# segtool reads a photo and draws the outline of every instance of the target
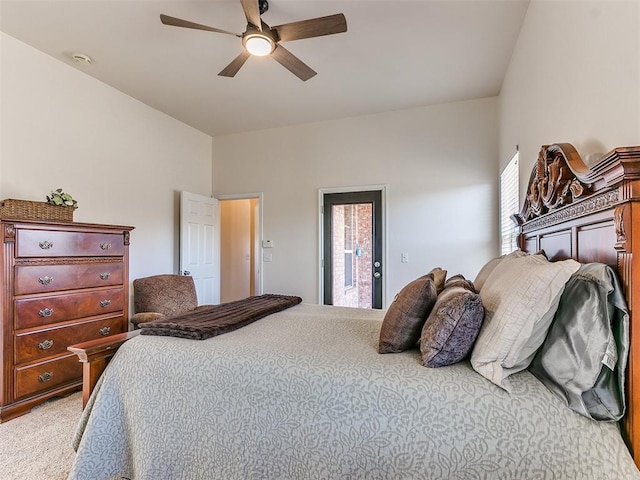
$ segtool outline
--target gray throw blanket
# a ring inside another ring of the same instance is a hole
[[[190,339],[202,340],[238,329],[264,317],[299,304],[303,300],[299,297],[271,294],[265,294],[214,306],[208,309],[203,309],[168,318],[140,324],[141,335],[152,335],[171,336]]]

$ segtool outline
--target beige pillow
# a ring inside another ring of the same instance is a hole
[[[502,262],[503,259],[508,258],[518,257],[527,255],[527,253],[520,250],[516,250],[508,254],[505,254],[490,260],[484,265],[478,273],[473,283],[475,287],[477,292],[479,292],[490,274],[497,265]]]
[[[420,338],[421,331],[425,321],[434,305],[439,292],[443,287],[447,271],[437,268],[427,274],[409,283],[398,293],[386,312],[381,329],[378,348],[378,353],[397,353],[407,350],[416,346]]]
[[[500,387],[509,390],[508,376],[527,368],[545,338],[558,305],[561,294],[568,279],[581,266],[578,262],[571,260],[550,263],[543,255],[524,255],[526,256],[505,257],[490,273],[480,292],[485,311],[485,319],[473,349],[471,359],[472,367],[479,373]]]

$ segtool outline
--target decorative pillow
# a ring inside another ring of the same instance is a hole
[[[433,277],[437,292],[440,293],[444,289],[445,285],[445,281],[447,274],[447,270],[443,270],[441,267],[437,267],[433,269],[428,273],[433,275]]]
[[[527,255],[515,257],[504,258],[493,270],[487,278],[480,293],[485,310],[485,319],[472,352],[471,361],[472,367],[479,373],[500,387],[509,390],[508,376],[527,368],[531,362],[538,348],[542,345],[558,305],[559,300],[567,280],[581,265],[573,260],[550,262],[542,255]]]
[[[427,367],[439,367],[454,364],[464,359],[470,352],[476,339],[483,322],[484,310],[480,296],[475,291],[473,284],[459,274],[447,280],[444,291],[439,295],[433,308],[423,327],[420,342],[420,347],[423,365]]]
[[[567,282],[551,327],[542,347],[538,351],[529,370],[573,410],[589,418],[600,421],[619,421],[625,413],[625,372],[629,348],[629,314],[621,286],[612,268],[600,263],[591,263],[582,266]]]
[[[163,313],[149,312],[141,312],[133,315],[130,319],[131,323],[134,325],[134,329],[139,329],[139,324],[157,320],[167,317]]]
[[[407,350],[416,346],[420,338],[421,329],[435,302],[438,294],[438,285],[442,288],[447,271],[437,268],[427,274],[413,281],[407,285],[398,293],[386,312],[381,329],[378,349],[378,353],[397,353]]]
[[[477,292],[481,292],[480,291],[486,280],[489,275],[498,264],[504,259],[508,257],[510,258],[524,256],[528,254],[520,250],[516,250],[508,254],[505,254],[490,260],[484,265],[478,273],[473,283],[475,287]]]
[[[476,292],[475,288],[474,283],[466,279],[462,274],[457,274],[447,279],[444,285],[444,289],[446,289],[454,286],[458,286],[463,288],[472,292]]]

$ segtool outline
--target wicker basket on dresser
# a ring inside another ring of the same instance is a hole
[[[0,252],[1,273],[0,278],[1,307],[0,354],[2,358],[2,368],[0,372],[0,421],[8,420],[27,412],[34,406],[54,396],[65,394],[82,387],[82,366],[75,355],[66,349],[69,345],[124,332],[128,329],[128,256],[130,227],[67,222],[7,219],[1,219],[2,248]]]

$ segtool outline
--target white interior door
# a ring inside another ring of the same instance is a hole
[[[180,237],[180,273],[184,275],[191,275],[195,283],[199,304],[220,304],[220,264],[219,259],[220,255],[219,242],[220,231],[219,224],[219,204],[218,199],[182,191],[181,196]]]

